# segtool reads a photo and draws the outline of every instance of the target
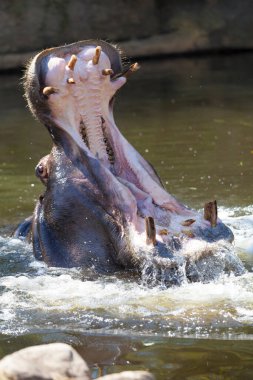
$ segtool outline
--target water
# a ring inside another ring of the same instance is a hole
[[[16,75],[2,76],[0,94],[1,123],[0,134],[0,274],[0,357],[28,345],[59,341],[70,343],[85,357],[92,369],[92,376],[129,369],[150,369],[158,379],[253,379],[252,355],[253,351],[253,203],[252,198],[253,168],[253,78],[251,74],[253,55],[144,62],[141,71],[131,78],[119,96],[115,111],[117,123],[123,133],[133,144],[157,169],[169,191],[190,206],[200,209],[207,200],[218,199],[220,217],[232,228],[235,235],[235,249],[247,268],[247,273],[239,277],[223,277],[211,284],[185,284],[178,288],[148,287],[140,279],[119,275],[91,279],[83,270],[49,268],[33,259],[31,246],[7,236],[18,221],[32,212],[36,198],[44,190],[33,174],[37,161],[50,150],[51,142],[45,129],[33,120],[25,106]]]

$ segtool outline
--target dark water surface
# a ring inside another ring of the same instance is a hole
[[[73,344],[92,366],[93,376],[128,369],[149,369],[160,379],[184,379],[193,380],[216,379],[253,379],[253,373],[253,215],[253,55],[247,54],[224,57],[168,60],[144,62],[141,71],[135,74],[121,92],[115,107],[116,121],[122,132],[141,153],[155,166],[169,191],[190,206],[200,209],[207,200],[218,199],[220,217],[232,228],[235,235],[235,248],[249,271],[241,277],[224,277],[211,284],[185,284],[179,288],[165,289],[161,287],[149,288],[137,280],[121,277],[100,277],[91,281],[78,269],[67,270],[50,268],[33,260],[31,246],[6,236],[17,222],[32,213],[35,200],[44,189],[34,175],[34,167],[42,156],[49,153],[51,142],[46,129],[33,120],[25,105],[18,75],[2,75],[0,93],[0,336],[0,357],[22,347],[46,342],[61,341]]]

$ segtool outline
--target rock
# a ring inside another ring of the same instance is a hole
[[[69,345],[62,343],[51,343],[53,344],[48,344],[29,347],[16,352],[3,358],[0,362],[0,380],[91,380],[90,372],[86,363],[78,353]],[[154,380],[153,375],[145,371],[126,371],[116,374],[112,374],[101,377],[97,380]]]
[[[12,70],[12,69],[24,67],[28,61],[38,53],[38,51],[31,51],[33,52],[25,53],[20,53],[4,54],[0,54],[0,70]]]
[[[74,380],[90,380],[90,372],[88,366],[78,353],[69,345],[62,343],[53,343],[49,344],[29,347],[16,352],[3,358],[0,362],[0,380],[65,380],[69,379]]]
[[[119,46],[126,56],[129,56],[137,58],[142,57],[158,56],[181,54],[189,53],[211,49],[206,37],[200,34],[199,35],[193,31],[176,31],[161,35],[154,35],[149,38],[143,39],[137,39],[120,43]]]
[[[110,374],[102,377],[97,378],[97,380],[153,380],[155,379],[153,375],[146,371],[125,371],[123,372],[114,374]]]
[[[99,38],[116,41],[128,40],[138,38],[145,38],[155,33],[159,33],[159,19],[157,18],[156,5],[155,0],[132,0],[128,1],[122,0],[106,0],[108,1],[93,0],[53,1],[39,0],[34,1],[26,0],[21,1],[19,0],[0,0],[0,38],[1,54],[35,51],[44,48],[91,38]]]
[[[154,0],[109,0],[105,1],[95,0],[75,0],[67,2],[39,0],[32,2],[28,0],[0,0],[0,70],[13,69],[24,65],[25,60],[36,52],[44,48],[91,38],[99,38],[118,43],[125,51],[128,56],[136,57],[155,56],[197,52],[253,49],[253,25],[252,20],[253,4],[252,0],[245,0],[241,2],[237,0],[226,1],[222,0],[186,0],[176,1]]]

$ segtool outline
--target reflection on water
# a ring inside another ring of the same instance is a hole
[[[149,368],[156,374],[158,379],[221,379],[252,378],[253,370],[251,362],[253,350],[251,342],[253,335],[253,259],[252,174],[253,146],[253,79],[251,72],[253,57],[248,55],[223,58],[176,60],[143,63],[142,71],[134,76],[122,91],[115,109],[117,123],[123,133],[148,160],[152,162],[160,174],[169,191],[187,204],[199,209],[208,200],[216,198],[221,206],[220,217],[232,228],[235,235],[235,248],[249,271],[241,277],[224,277],[211,284],[185,284],[179,288],[147,287],[139,280],[119,276],[92,278],[82,270],[49,268],[33,259],[31,247],[22,242],[4,236],[19,219],[32,213],[35,198],[43,191],[42,185],[34,178],[33,170],[38,160],[49,151],[51,143],[46,130],[32,119],[24,105],[16,76],[2,76],[1,83],[0,176],[1,235],[0,240],[0,356],[26,345],[58,340],[73,343],[93,367],[94,377],[100,372],[113,372],[117,370]]]

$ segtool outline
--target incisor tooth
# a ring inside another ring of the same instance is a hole
[[[72,55],[69,62],[68,61],[68,65],[67,65],[69,69],[71,69],[73,72],[76,63],[77,61],[77,57],[76,55]]]
[[[101,47],[99,46],[97,46],[95,50],[95,54],[92,60],[93,64],[93,65],[97,65],[98,64],[101,53]]]
[[[42,92],[43,92],[43,95],[48,96],[52,94],[56,93],[59,91],[55,88],[50,86],[46,87],[45,87]]]
[[[113,70],[111,69],[103,69],[102,72],[103,75],[107,76],[108,75],[112,75],[113,74]]]

